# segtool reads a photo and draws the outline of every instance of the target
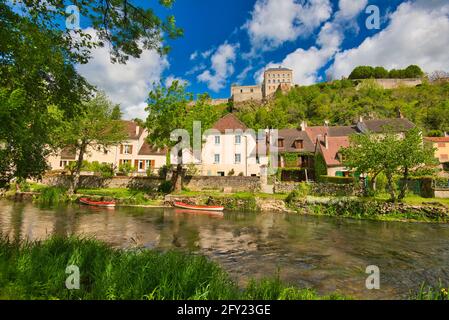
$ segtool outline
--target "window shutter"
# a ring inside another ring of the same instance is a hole
[[[152,168],[156,167],[155,166],[155,160],[150,160],[151,169]]]
[[[132,154],[133,152],[133,146],[131,145],[129,145],[129,153]]]
[[[134,167],[137,168],[138,168],[138,160],[134,160]]]
[[[123,146],[121,143],[120,148],[120,154],[123,154]]]

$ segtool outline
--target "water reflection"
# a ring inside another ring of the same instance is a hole
[[[282,279],[296,285],[313,287],[322,293],[338,290],[359,298],[392,298],[405,297],[423,281],[436,282],[439,278],[449,282],[449,229],[448,225],[377,222],[302,216],[276,213],[253,214],[249,213],[225,213],[223,217],[211,215],[191,214],[170,209],[123,208],[114,210],[77,206],[43,209],[30,204],[0,201],[0,232],[14,239],[26,238],[41,239],[53,234],[94,236],[117,247],[141,246],[164,250],[173,248],[204,254],[218,262],[243,285],[248,278],[275,275],[278,271]],[[372,291],[365,289],[365,268],[369,265],[378,265],[381,272],[381,289]]]

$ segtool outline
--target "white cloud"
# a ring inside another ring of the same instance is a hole
[[[190,60],[195,60],[198,56],[198,51],[193,52],[190,56]]]
[[[137,117],[146,117],[144,110],[146,100],[153,83],[159,81],[162,73],[169,65],[165,57],[161,57],[156,51],[144,50],[139,59],[130,57],[126,64],[114,64],[110,62],[109,49],[106,47],[92,50],[92,57],[88,64],[78,66],[77,68],[80,74],[84,76],[89,82],[105,92],[112,101],[120,104],[125,118],[129,119]],[[94,30],[89,28],[83,31],[90,33],[92,36],[96,36]]]
[[[209,56],[210,58],[210,56],[214,50],[215,49],[210,49],[208,50],[207,50],[201,53],[201,55],[203,59],[207,59]]]
[[[348,0],[339,0],[339,9],[335,14],[332,20],[325,23],[322,27],[317,38],[317,45],[309,48],[307,50],[300,48],[289,54],[279,63],[270,63],[266,68],[281,65],[290,68],[294,71],[294,83],[302,85],[309,85],[322,80],[318,75],[318,71],[329,62],[340,49],[344,38],[344,33],[351,25],[351,20],[355,19],[366,6],[367,0],[350,1]],[[255,76],[256,81],[260,81],[264,73],[259,71]]]
[[[211,66],[212,72],[209,70],[204,71],[204,72],[197,76],[198,81],[207,83],[209,89],[217,92],[225,86],[227,78],[234,73],[234,68],[233,64],[236,58],[236,51],[239,45],[233,45],[226,43],[220,45],[216,51],[211,57]]]
[[[238,74],[236,78],[239,83],[245,80],[246,79],[248,74],[253,68],[252,66],[248,66],[244,68],[240,74]]]
[[[188,81],[184,79],[179,77],[175,77],[174,75],[169,75],[165,80],[164,85],[165,83],[165,87],[170,87],[171,85],[174,81],[178,81],[179,84],[188,85],[189,85],[189,83]]]
[[[291,53],[280,63],[270,63],[265,67],[257,71],[254,78],[258,83],[262,82],[263,76],[263,70],[267,68],[282,66],[290,68],[294,71],[293,75],[294,77],[293,82],[302,85],[309,85],[315,83],[319,80],[317,77],[317,70],[327,63],[329,56],[329,51],[319,49],[316,47],[312,47],[307,50],[300,48]]]
[[[420,66],[426,71],[431,72],[438,69],[449,70],[449,22],[449,4],[445,1],[420,1],[413,3],[408,2],[400,5],[390,18],[390,24],[383,30],[372,37],[365,39],[359,47],[343,51],[337,54],[333,65],[327,72],[334,78],[339,78],[343,76],[348,76],[355,66],[362,65],[383,66],[389,69],[394,68],[403,68],[411,64],[416,64]]]
[[[322,23],[330,18],[332,12],[332,8],[329,0],[311,0],[307,2],[299,2],[295,0],[258,0],[255,5],[251,14],[251,19],[245,23],[243,27],[248,33],[252,47],[252,52],[259,50],[265,51],[274,49],[287,41],[292,41],[303,35],[308,35]]]
[[[199,64],[194,66],[184,74],[188,76],[194,74],[205,69],[206,69],[207,66],[203,63],[201,63]]]

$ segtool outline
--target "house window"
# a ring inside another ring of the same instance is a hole
[[[251,88],[250,91],[252,93],[255,91]]]
[[[122,145],[121,148],[121,154],[132,154],[132,145]]]
[[[284,147],[284,140],[282,139],[278,139],[278,147],[282,147],[280,148]]]
[[[240,89],[240,93],[243,93],[243,89]]]
[[[260,164],[260,159],[259,155],[256,155],[256,164]]]
[[[235,144],[240,144],[241,142],[241,136],[240,135],[236,135],[235,138]]]
[[[220,144],[220,136],[215,136],[215,143],[216,145]]]
[[[303,149],[303,140],[296,140],[295,143],[295,148],[298,149]]]
[[[144,170],[145,169],[144,165],[144,161],[143,160],[139,160],[138,165],[138,169],[140,170]]]
[[[237,153],[236,155],[235,153],[235,163],[237,164],[241,163],[241,154]]]
[[[224,176],[225,174],[226,173],[222,171],[218,171],[217,174],[219,176]]]
[[[214,163],[216,164],[220,163],[220,154],[215,154],[214,157]]]

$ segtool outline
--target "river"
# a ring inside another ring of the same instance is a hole
[[[242,286],[252,277],[260,278],[279,274],[282,280],[301,287],[312,287],[322,294],[337,290],[359,299],[384,299],[407,298],[411,290],[416,290],[423,282],[436,283],[439,279],[449,283],[449,225],[395,222],[384,222],[326,217],[303,216],[295,214],[227,212],[221,217],[204,214],[191,214],[167,208],[130,208],[102,209],[76,205],[48,208],[41,208],[31,203],[18,203],[2,200],[0,204],[0,233],[14,239],[42,239],[52,235],[78,235],[93,236],[114,246],[124,248],[139,246],[161,250],[174,249],[194,252],[205,255],[217,262]],[[368,265],[378,266],[380,270],[380,289],[368,290],[364,283],[368,276],[365,272]]]

